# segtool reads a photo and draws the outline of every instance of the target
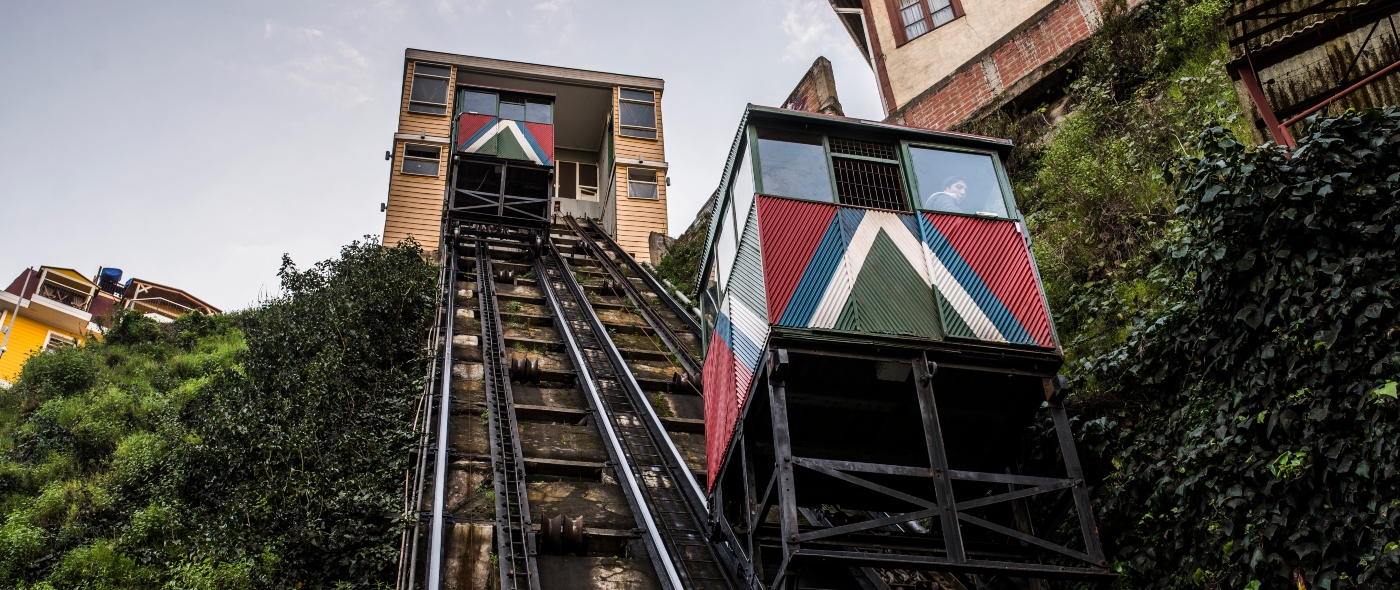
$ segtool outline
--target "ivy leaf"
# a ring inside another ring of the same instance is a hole
[[[1400,394],[1397,393],[1397,382],[1393,381],[1388,381],[1377,389],[1373,390],[1372,394],[1375,399],[1383,401],[1383,398],[1389,398],[1392,400],[1400,399]]]

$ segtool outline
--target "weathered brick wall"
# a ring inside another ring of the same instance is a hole
[[[933,84],[930,89],[908,103],[890,118],[908,125],[938,129],[948,129],[965,120],[988,104],[1010,98],[1003,95],[1009,88],[1017,91],[1016,85],[1031,76],[1045,74],[1036,70],[1048,64],[1090,36],[1100,26],[1100,2],[1093,0],[1064,0],[1043,15],[1040,20],[1025,27],[985,53],[983,58],[966,64],[952,75]],[[1139,4],[1142,0],[1128,0],[1129,7]]]

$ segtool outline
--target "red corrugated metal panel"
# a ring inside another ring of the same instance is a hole
[[[950,215],[926,214],[931,223],[943,234],[973,270],[1040,346],[1055,347],[1046,303],[1043,298],[1024,238],[1013,221],[989,220]]]
[[[550,124],[536,123],[532,123],[528,122],[524,125],[552,163],[555,159],[555,155],[554,126]]]
[[[836,205],[759,196],[757,202],[769,324],[778,324],[811,259],[837,212]]]
[[[726,343],[717,332],[712,337],[703,368],[705,418],[708,488],[712,486],[722,464],[737,418],[738,408],[736,404],[734,358]]]
[[[470,142],[480,130],[495,120],[495,116],[466,113],[462,113],[458,118],[456,134],[457,141],[459,142],[457,149],[461,149]],[[488,150],[491,154],[495,152],[494,145]]]

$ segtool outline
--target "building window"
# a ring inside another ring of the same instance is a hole
[[[404,144],[404,155],[401,167],[401,171],[406,174],[431,176],[435,177],[439,176],[441,147],[413,144]]]
[[[552,124],[552,103],[549,99],[464,89],[459,91],[457,107],[459,113],[465,113],[498,116],[503,119],[522,121],[533,123]]]
[[[411,112],[442,115],[447,113],[447,98],[451,71],[449,67],[419,63],[415,63],[408,110]]]
[[[758,191],[763,194],[824,202],[833,202],[833,195],[822,136],[792,132],[758,129],[756,133],[757,138],[761,187]]]
[[[993,156],[987,154],[935,149],[911,146],[909,150],[918,196],[918,208],[931,211],[1008,218],[1008,209]]]
[[[598,199],[598,167],[594,164],[567,162],[557,162],[557,183],[556,194],[559,198],[595,201]]]
[[[659,200],[657,173],[654,169],[634,168],[628,168],[628,197],[635,199]]]
[[[836,138],[829,138],[829,145],[838,201],[845,205],[897,210],[906,210],[902,179],[894,145],[874,142]]]
[[[74,347],[78,345],[77,339],[73,337],[50,331],[47,336],[43,349],[47,351],[61,348]]]
[[[903,42],[910,41],[961,16],[961,9],[951,0],[897,0],[897,7],[893,7],[898,12],[898,23],[902,28]]]
[[[648,139],[657,139],[655,92],[627,89],[619,89],[621,124],[620,135]]]

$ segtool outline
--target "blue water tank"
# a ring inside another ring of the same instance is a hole
[[[105,267],[101,269],[99,279],[105,281],[110,281],[113,283],[120,283],[123,273],[121,269]]]

